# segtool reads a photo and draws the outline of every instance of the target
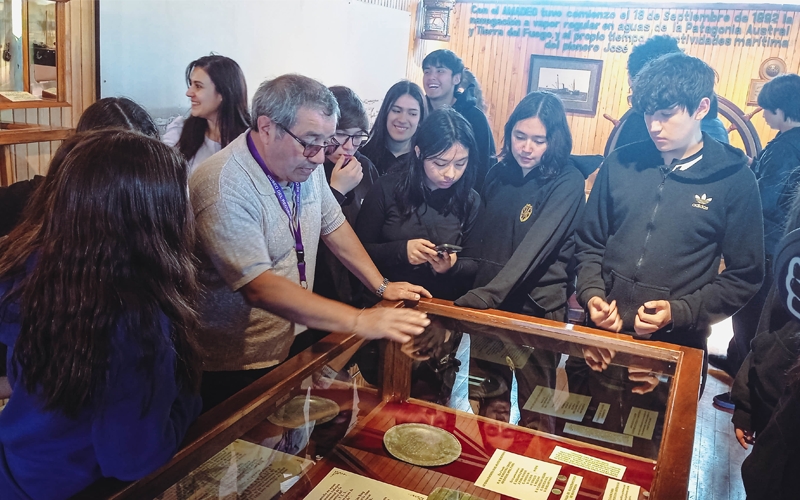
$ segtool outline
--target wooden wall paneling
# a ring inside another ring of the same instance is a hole
[[[25,145],[26,147],[26,156],[25,160],[28,172],[28,178],[40,174],[39,147],[38,143],[29,143]],[[38,110],[34,108],[25,109],[25,123],[38,123]]]
[[[602,117],[603,112],[617,119],[628,110],[626,64],[632,45],[628,44],[628,53],[605,52],[609,40],[597,41],[600,51],[563,50],[563,39],[560,48],[545,48],[545,43],[537,38],[477,35],[477,25],[471,23],[472,17],[507,18],[502,12],[503,3],[458,2],[456,6],[449,47],[460,55],[475,73],[482,87],[489,110],[489,118],[497,143],[501,141],[501,129],[516,103],[523,97],[527,89],[530,54],[539,54],[600,59],[604,62],[597,116],[569,114],[568,120],[575,139],[574,153],[583,154],[601,153],[613,125]],[[705,22],[709,26],[724,27],[730,25],[739,26],[742,30],[741,38],[752,38],[746,32],[749,26],[760,28],[770,24],[754,22],[757,12],[779,12],[781,21],[771,27],[786,27],[791,35],[780,39],[788,41],[789,47],[735,45],[736,35],[730,34],[733,42],[730,46],[697,43],[698,33],[670,31],[675,24],[685,27],[686,22],[660,22],[667,25],[667,33],[682,38],[680,45],[687,53],[702,58],[720,73],[719,93],[734,102],[746,112],[753,110],[746,103],[750,80],[758,77],[758,66],[769,57],[781,57],[787,64],[788,71],[797,72],[800,67],[800,51],[795,50],[800,38],[800,12],[797,7],[785,6],[718,9],[716,4],[670,7],[587,5],[553,2],[548,4],[547,9],[562,10],[562,18],[518,17],[523,20],[584,21],[565,15],[570,10],[613,12],[613,30],[596,29],[604,34],[625,35],[624,31],[618,29],[620,24],[641,22],[648,23],[646,18],[641,21],[619,18],[623,13],[630,15],[636,10],[644,10],[646,15],[683,14],[687,12],[700,16],[711,14],[730,15],[731,22]],[[759,115],[752,121],[764,144],[775,135]],[[499,5],[502,10],[497,14],[472,14],[472,7],[491,9]],[[629,35],[649,37],[655,35],[654,22],[650,21],[650,32],[631,31]],[[790,25],[783,25],[783,13],[799,19]],[[747,15],[748,23],[734,22],[736,15]],[[469,29],[475,29],[473,36],[469,37]],[[697,25],[704,23],[695,19],[693,23]],[[506,32],[507,26],[497,26]],[[591,33],[596,30],[587,30],[583,33]]]
[[[13,182],[28,179],[27,163],[25,160],[27,153],[27,148],[25,144],[16,145],[11,148],[12,153],[12,161],[14,169],[14,177]],[[13,116],[12,123],[25,123],[26,114],[24,109],[12,109]]]
[[[67,12],[69,20],[70,36],[71,42],[70,47],[71,61],[69,66],[70,72],[69,79],[71,82],[71,101],[72,107],[69,126],[74,126],[83,108],[83,94],[80,84],[80,79],[82,75],[81,46],[82,48],[80,32],[83,28],[81,25],[81,17],[80,13],[82,5],[69,2]]]
[[[48,170],[51,157],[51,145],[49,141],[38,143],[40,160],[39,163],[39,175],[46,175]],[[41,125],[50,125],[50,108],[38,108],[38,123]]]

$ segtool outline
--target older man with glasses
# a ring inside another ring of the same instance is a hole
[[[367,288],[382,298],[414,300],[430,295],[424,288],[406,283],[392,283],[382,277],[348,224],[327,183],[324,171],[317,167],[340,146],[334,138],[340,110],[332,93],[318,81],[298,75],[286,75],[261,83],[252,100],[251,129],[199,166],[189,181],[200,249],[200,279],[207,289],[199,305],[202,327],[198,337],[206,359],[202,390],[206,411],[252,382],[286,359],[296,333],[305,326],[319,330],[351,332],[366,338],[387,338],[401,343],[422,332],[430,321],[421,313],[411,310],[378,309],[362,310],[312,294],[317,250],[320,239]]]

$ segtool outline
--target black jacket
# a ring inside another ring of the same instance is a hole
[[[737,149],[720,143],[703,134],[702,158],[685,171],[666,166],[652,141],[641,142],[613,151],[600,169],[589,199],[577,239],[577,290],[579,303],[585,307],[590,297],[599,296],[608,301],[616,300],[624,331],[631,333],[638,308],[649,300],[670,300],[673,324],[653,334],[652,339],[703,349],[711,324],[733,314],[758,291],[764,274],[763,231],[760,201],[755,177],[747,166],[745,156]],[[720,256],[725,258],[726,269],[719,274]]]
[[[455,94],[456,101],[453,105],[453,109],[457,111],[469,122],[472,127],[477,146],[478,161],[476,165],[478,169],[476,180],[474,188],[479,192],[482,192],[482,187],[489,168],[495,163],[496,153],[495,144],[488,120],[485,114],[480,109],[476,107],[476,100],[470,92],[461,92]]]
[[[379,144],[374,140],[370,140],[359,152],[371,160],[380,176],[387,175],[387,174],[405,170],[407,162],[409,161],[410,153],[406,153],[396,157],[393,153],[386,148],[385,144]]]
[[[741,470],[744,485],[748,500],[797,500],[800,484],[800,389],[787,387],[782,396],[768,425],[756,440],[751,453],[743,462]]]
[[[544,178],[541,169],[535,168],[523,178],[521,167],[511,158],[499,163],[491,169],[484,185],[481,213],[475,227],[466,242],[463,256],[454,269],[456,273],[474,276],[473,289],[456,301],[457,305],[482,309],[496,308],[564,321],[569,278],[568,265],[574,251],[574,234],[584,205],[584,177],[571,161],[553,178]]]
[[[19,222],[23,211],[28,201],[37,187],[39,186],[45,177],[36,175],[33,179],[20,181],[6,187],[0,187],[0,237],[7,235]]]
[[[738,372],[731,390],[731,398],[736,406],[732,420],[736,427],[752,431],[758,436],[765,428],[786,386],[787,372],[797,359],[800,352],[800,323],[786,310],[776,289],[777,282],[771,289],[763,309],[756,334],[751,343],[751,349]]]
[[[406,281],[425,287],[434,297],[452,300],[464,292],[452,273],[436,274],[429,265],[412,265],[408,262],[407,245],[408,240],[424,238],[437,245],[447,243],[462,246],[463,239],[472,230],[481,203],[478,194],[473,189],[470,199],[470,210],[463,224],[454,214],[444,214],[442,210],[450,195],[449,190],[438,189],[427,193],[428,203],[419,208],[409,217],[402,217],[395,196],[395,187],[400,180],[400,174],[390,174],[379,179],[365,199],[356,226],[356,232],[373,261],[386,278],[392,281]]]
[[[800,128],[795,128],[778,135],[771,141],[767,145],[754,162],[753,169],[758,182],[763,210],[765,245],[765,253],[769,256],[774,255],[775,247],[784,232],[785,220],[800,181]]]
[[[360,283],[328,248],[325,244],[321,244],[318,249],[314,288],[314,292],[331,299],[354,305],[358,302],[362,288]],[[364,199],[379,176],[375,167],[369,159],[357,151],[355,157],[361,164],[364,175],[360,183],[350,192],[343,194],[331,187],[331,191],[340,205],[348,223],[354,227]],[[326,160],[323,166],[329,185],[334,164]]]

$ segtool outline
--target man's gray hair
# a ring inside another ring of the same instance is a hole
[[[340,113],[336,99],[330,90],[321,83],[313,79],[297,74],[286,74],[271,80],[264,81],[257,89],[252,99],[251,120],[251,126],[252,130],[258,130],[258,116],[266,116],[274,122],[290,129],[296,124],[297,114],[302,106],[322,113],[327,116],[334,116],[338,124]]]

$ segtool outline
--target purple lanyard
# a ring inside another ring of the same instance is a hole
[[[293,188],[295,206],[296,210],[293,214],[282,188],[274,178],[258,151],[249,133],[248,132],[247,139],[248,149],[265,174],[273,188],[283,210],[286,214],[289,220],[289,227],[291,232],[295,239],[295,247],[300,283],[303,288],[307,289],[305,254],[302,239],[300,221],[300,203],[301,187],[299,182],[292,182]]]

